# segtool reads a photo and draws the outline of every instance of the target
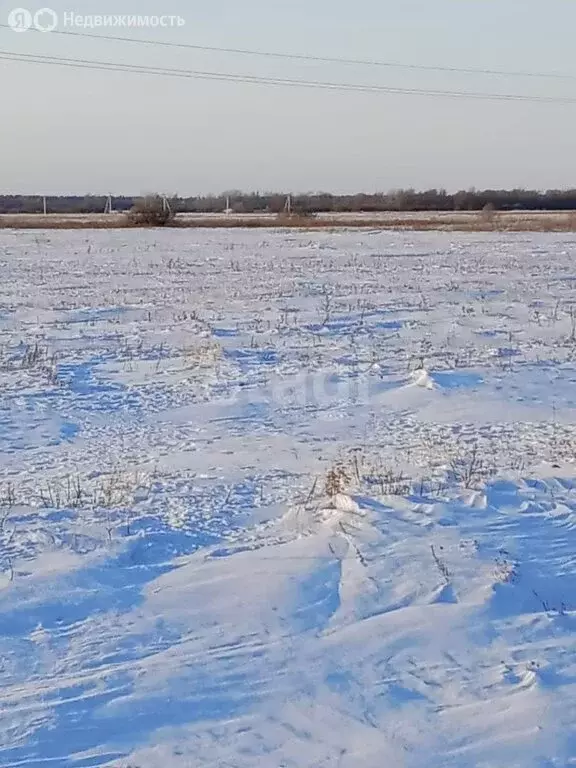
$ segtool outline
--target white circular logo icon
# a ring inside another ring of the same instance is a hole
[[[51,32],[58,26],[58,17],[55,11],[49,8],[43,8],[34,13],[33,22],[36,29],[42,32]]]
[[[27,9],[17,8],[11,11],[8,17],[8,23],[12,30],[18,32],[24,32],[30,29],[33,23],[33,18],[31,13]]]
[[[11,11],[8,17],[8,24],[15,32],[24,32],[32,28],[42,32],[51,32],[58,26],[58,17],[55,11],[49,8],[42,8],[33,14],[29,10],[22,8],[16,8]]]

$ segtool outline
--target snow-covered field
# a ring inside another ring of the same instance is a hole
[[[562,768],[576,764],[576,237],[572,235],[460,235],[436,233],[173,230],[169,231],[1,232],[0,244],[0,766],[38,768],[110,766],[140,768]]]

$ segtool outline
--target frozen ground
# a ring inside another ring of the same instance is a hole
[[[360,232],[309,233],[171,230],[142,232],[1,232],[0,239],[0,767],[267,768],[560,768],[576,764],[576,239],[568,235],[466,235]]]

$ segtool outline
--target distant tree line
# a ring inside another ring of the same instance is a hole
[[[296,213],[411,211],[480,211],[489,207],[495,210],[546,210],[555,211],[576,210],[576,189],[543,191],[519,189],[507,190],[479,190],[473,189],[451,193],[441,189],[419,191],[412,189],[403,189],[384,193],[345,195],[336,195],[328,193],[310,193],[291,196],[291,209]],[[224,210],[228,202],[235,213],[278,213],[283,211],[286,203],[286,194],[274,193],[245,193],[238,190],[218,195],[210,195],[191,197],[169,196],[170,209],[177,213],[216,213]],[[48,213],[68,213],[87,214],[104,212],[107,200],[105,196],[86,195],[82,196],[46,196],[46,204]],[[43,213],[43,196],[23,195],[0,195],[0,214]],[[113,210],[121,212],[130,210],[138,198],[129,196],[112,197]]]

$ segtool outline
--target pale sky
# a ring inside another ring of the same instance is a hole
[[[0,60],[0,193],[136,194],[155,191],[185,195],[235,189],[252,190],[357,192],[397,188],[576,187],[576,104],[493,102],[400,95],[334,92],[83,70]],[[325,0],[212,0],[202,3],[179,0],[34,0],[0,0],[0,22],[5,25],[15,4],[36,12],[45,2],[59,14],[175,14],[185,19],[185,26],[162,29],[102,29],[88,32],[223,47],[234,47],[312,55],[385,60],[414,64],[565,73],[576,77],[576,2],[572,0]],[[576,80],[501,77],[277,60],[142,45],[0,28],[0,50],[185,69],[403,87],[576,97]]]

